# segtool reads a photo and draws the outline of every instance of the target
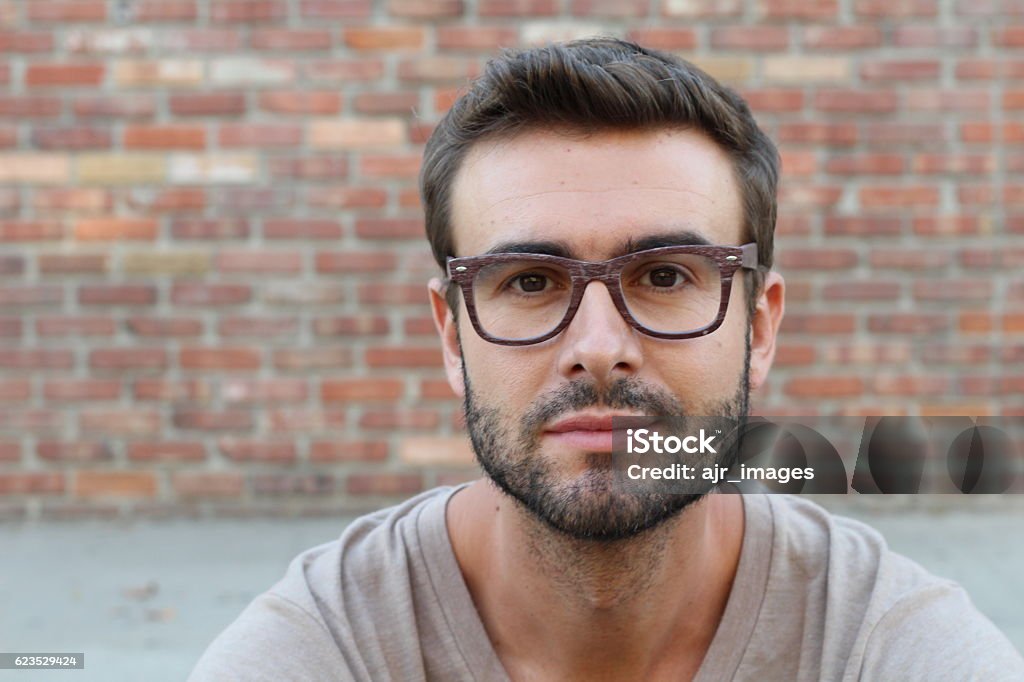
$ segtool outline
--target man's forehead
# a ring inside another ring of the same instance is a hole
[[[641,242],[652,245],[738,243],[742,232],[742,204],[728,156],[703,134],[692,131],[664,131],[640,133],[602,133],[582,138],[537,131],[506,140],[480,142],[469,150],[452,187],[452,227],[458,256],[500,251],[502,245],[545,244],[534,252],[550,252],[585,259],[605,258],[636,250]]]

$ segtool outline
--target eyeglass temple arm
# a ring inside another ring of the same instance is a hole
[[[748,243],[740,247],[742,253],[741,262],[741,267],[755,270],[759,268],[758,247],[757,243]]]

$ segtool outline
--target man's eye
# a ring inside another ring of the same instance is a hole
[[[519,287],[523,292],[532,293],[543,291],[546,287],[548,282],[548,278],[542,275],[532,274],[518,276],[515,281],[517,282]]]
[[[652,270],[648,275],[651,285],[658,287],[671,287],[677,285],[682,278],[679,272],[673,269],[667,268]]]

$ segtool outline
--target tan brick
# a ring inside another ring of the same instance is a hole
[[[172,484],[176,493],[184,498],[199,497],[236,497],[242,494],[244,487],[244,481],[241,474],[225,472],[184,472],[172,474]]]
[[[171,157],[168,172],[168,180],[174,183],[195,184],[218,183],[249,183],[255,180],[258,172],[258,162],[256,156],[249,154],[213,154],[207,155],[175,154]]]
[[[167,125],[141,126],[125,126],[123,137],[123,144],[126,149],[203,149],[206,145],[206,134],[203,126]]]
[[[130,274],[195,274],[208,272],[210,268],[210,254],[206,252],[175,252],[160,251],[156,252],[131,252],[123,254],[121,264],[123,271]]]
[[[153,155],[95,154],[81,154],[76,159],[76,168],[78,180],[83,183],[102,184],[137,184],[162,182],[165,178],[164,157]]]
[[[397,118],[377,119],[319,120],[309,123],[309,143],[311,147],[329,149],[353,149],[396,146],[403,143],[406,138],[405,126],[402,120]]]
[[[157,481],[155,475],[149,472],[109,471],[78,471],[75,476],[75,494],[80,497],[104,497],[108,496],[125,497],[154,497],[157,492]]]
[[[461,466],[474,464],[475,458],[471,444],[466,436],[418,436],[402,438],[399,447],[399,456],[402,462],[410,465],[419,466],[454,465]]]
[[[80,220],[74,227],[74,238],[83,241],[133,240],[155,240],[157,236],[158,225],[155,219],[106,217],[104,218],[93,218]]]
[[[264,59],[256,57],[222,57],[210,60],[210,71],[209,75],[211,83],[218,86],[233,86],[237,85],[254,86],[273,84],[293,83],[297,76],[295,63],[290,61]]]
[[[691,56],[690,61],[716,79],[732,83],[741,83],[747,81],[752,77],[754,60],[745,58],[702,56]]]
[[[766,80],[796,84],[810,82],[847,82],[850,77],[850,59],[843,57],[768,57],[763,60],[763,75]]]
[[[70,160],[68,155],[59,154],[5,153],[0,155],[0,182],[18,182],[48,184],[65,183],[70,180]]]
[[[200,60],[184,59],[166,59],[157,61],[129,60],[120,61],[115,64],[114,77],[118,87],[188,87],[200,85],[204,79],[203,64]]]
[[[343,34],[343,40],[348,47],[358,50],[386,50],[390,51],[406,49],[418,50],[424,46],[425,31],[422,27],[402,26],[363,27],[345,30]]]

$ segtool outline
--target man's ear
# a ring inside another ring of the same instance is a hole
[[[433,317],[442,345],[443,357],[448,381],[451,388],[459,398],[464,397],[465,391],[462,368],[463,361],[458,341],[456,323],[445,298],[445,286],[440,278],[435,277],[430,280],[428,287]]]
[[[780,324],[784,314],[785,300],[784,302],[785,285],[783,277],[775,271],[769,271],[765,276],[763,288],[758,300],[751,323],[751,337],[750,388],[755,391],[765,382],[775,356],[776,340]]]

